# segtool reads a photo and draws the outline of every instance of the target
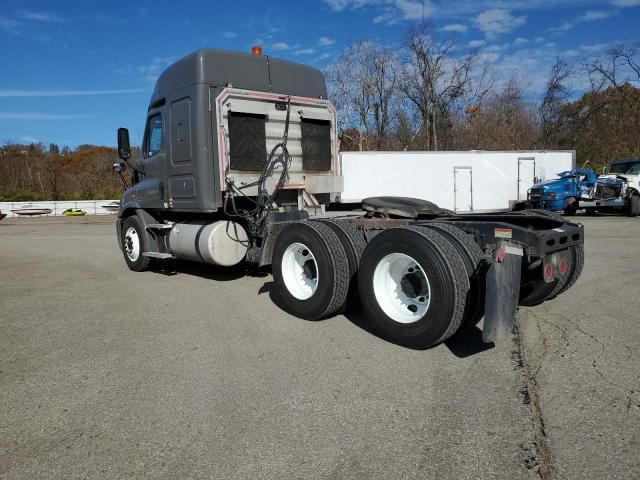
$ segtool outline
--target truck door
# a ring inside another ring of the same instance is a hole
[[[467,212],[473,211],[473,199],[472,176],[472,167],[454,167],[454,211]]]
[[[163,206],[165,173],[166,143],[164,129],[164,117],[162,108],[156,108],[149,111],[147,119],[143,141],[140,163],[143,174],[142,179],[137,185],[140,205],[145,208],[160,208]]]
[[[169,110],[169,117],[167,123],[167,138],[170,155],[167,162],[167,179],[168,199],[171,208],[181,209],[197,208],[196,189],[196,183],[194,173],[193,151],[192,146],[193,141],[192,136],[191,120],[192,114],[191,99],[189,96],[171,102]]]
[[[518,200],[521,201],[527,200],[527,190],[535,183],[534,178],[536,173],[535,164],[535,157],[518,157],[518,173],[517,188]]]

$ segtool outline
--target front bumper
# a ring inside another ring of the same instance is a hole
[[[581,199],[579,202],[580,208],[603,208],[607,207],[612,208],[621,208],[625,206],[625,200],[621,198],[609,198],[607,199]]]

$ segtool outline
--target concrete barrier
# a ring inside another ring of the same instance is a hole
[[[36,201],[30,202],[26,201],[20,202],[0,202],[0,211],[10,217],[14,217],[21,216],[15,214],[10,210],[21,208],[28,204],[32,204],[36,207],[41,208],[47,208],[52,210],[51,216],[61,216],[65,210],[72,209],[77,210],[77,209],[86,211],[87,215],[112,215],[117,212],[106,210],[103,206],[120,200],[108,200],[90,200],[68,201]]]

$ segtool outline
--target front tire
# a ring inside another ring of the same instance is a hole
[[[629,201],[628,212],[628,216],[632,217],[636,217],[640,215],[640,195],[636,193],[634,193],[630,196]]]
[[[578,207],[578,202],[576,198],[574,197],[570,197],[565,200],[565,202],[563,212],[565,216],[573,216],[576,214]]]
[[[139,219],[135,214],[126,219],[123,223],[121,234],[122,241],[121,242],[123,255],[129,269],[138,272],[149,270],[150,264],[150,258],[143,255],[143,252],[147,251],[145,239],[145,232]]]

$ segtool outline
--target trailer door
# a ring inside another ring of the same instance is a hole
[[[519,201],[527,200],[527,190],[535,183],[534,178],[536,173],[535,166],[535,157],[518,157],[518,175],[517,192]]]
[[[472,167],[454,167],[454,211],[467,212],[473,211],[473,199],[472,176]]]

